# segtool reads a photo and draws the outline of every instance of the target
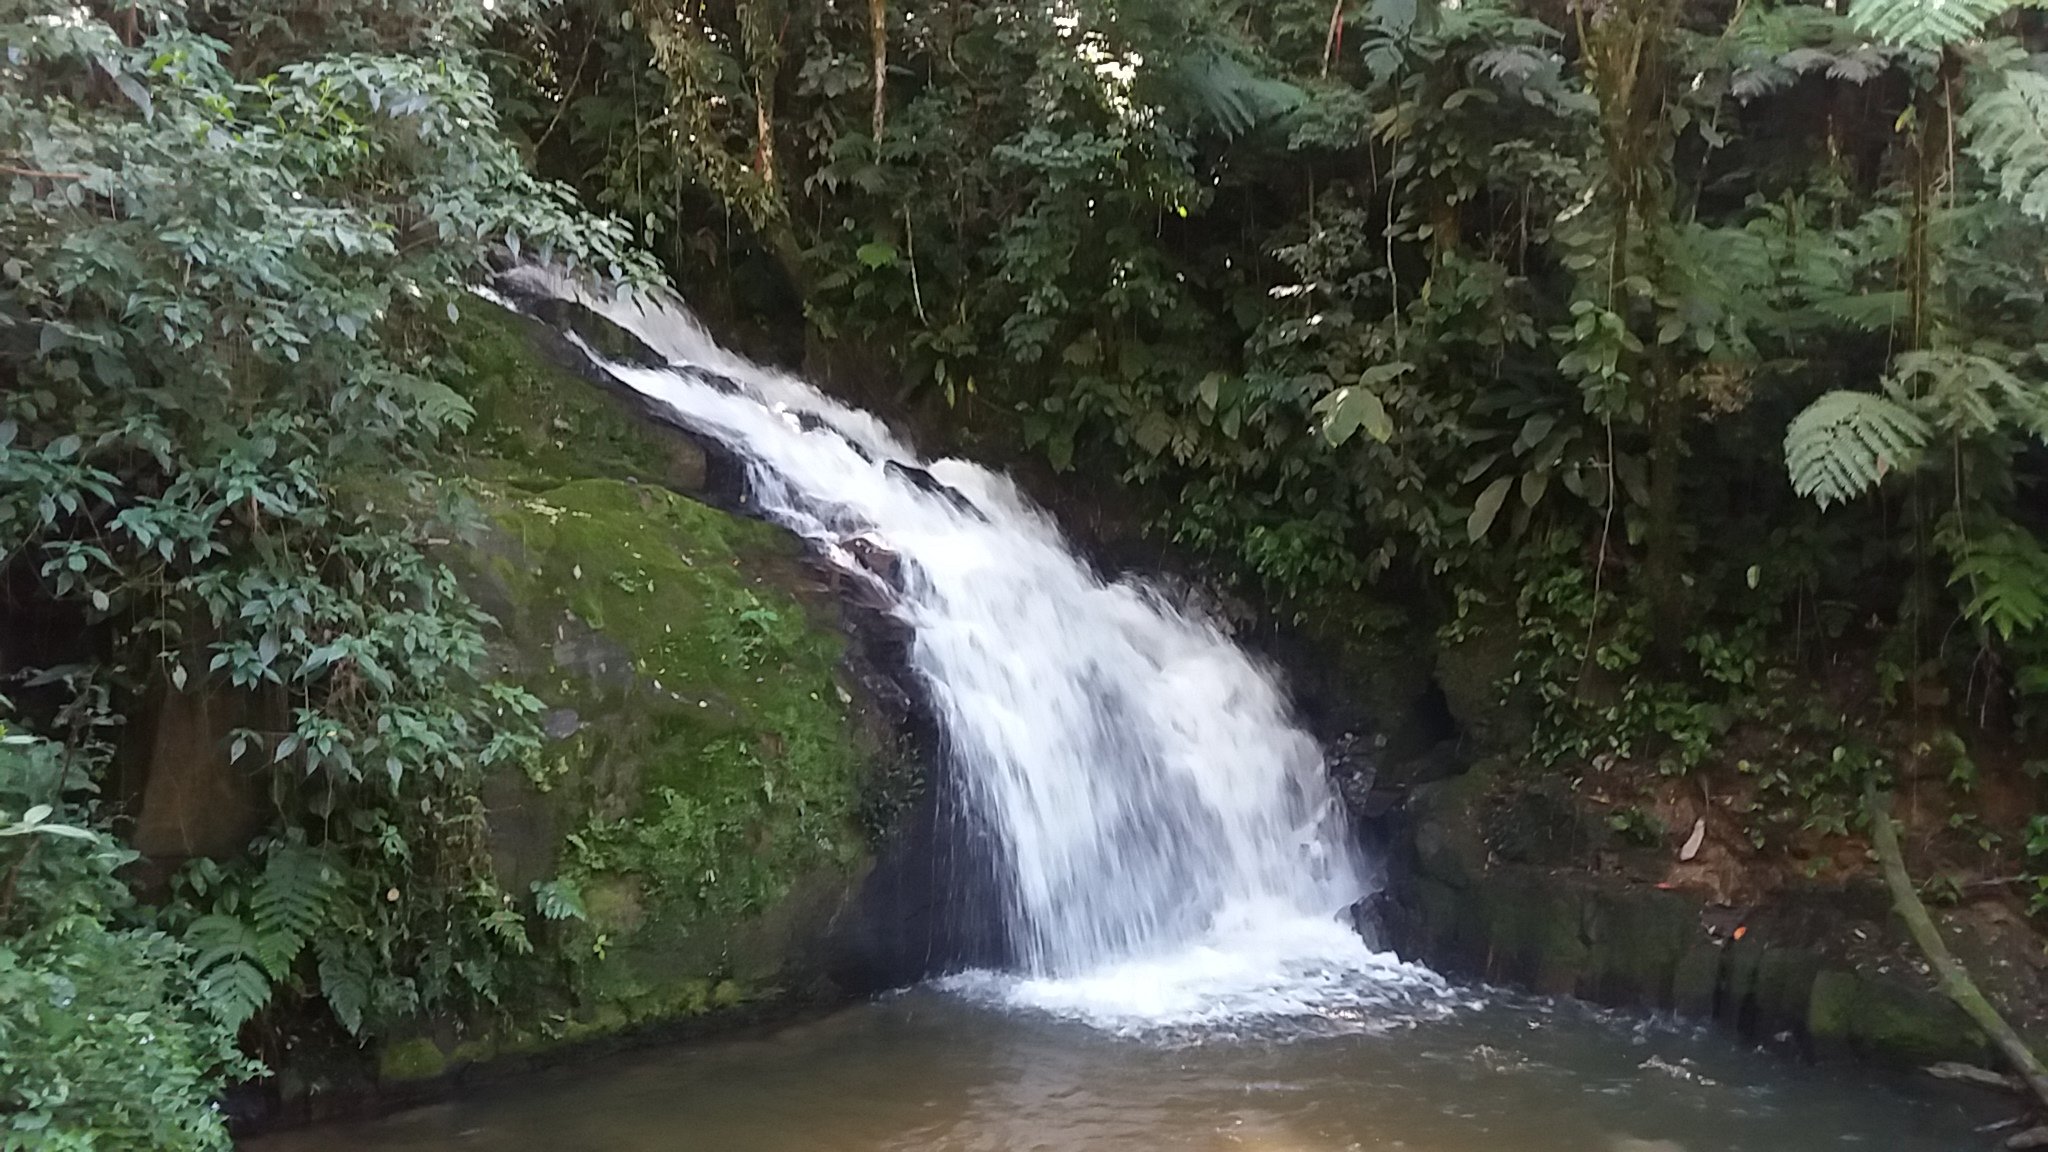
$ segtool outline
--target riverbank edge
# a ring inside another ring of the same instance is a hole
[[[1462,775],[1417,786],[1373,823],[1387,856],[1387,885],[1369,909],[1385,940],[1398,954],[1452,978],[1497,984],[1634,1013],[1668,1013],[1716,1026],[1746,1042],[1809,1061],[1850,1061],[1906,1071],[1948,1062],[1995,1067],[1998,1062],[1986,1038],[1951,1001],[1902,974],[1872,971],[1829,957],[1819,941],[1887,912],[1866,892],[1815,892],[1742,908],[1720,908],[1695,896],[1577,868],[1502,861],[1485,843],[1482,809],[1500,761],[1483,761]]]

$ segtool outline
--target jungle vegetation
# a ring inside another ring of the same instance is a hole
[[[538,257],[615,279],[667,275],[709,312],[798,333],[802,347],[860,346],[896,368],[906,399],[981,437],[1139,494],[1155,533],[1299,618],[1346,616],[1368,594],[1416,605],[1449,642],[1480,628],[1513,630],[1516,684],[1542,704],[1531,766],[1601,761],[1679,777],[1708,761],[1733,723],[1781,724],[1802,758],[1755,769],[1793,825],[1847,835],[1865,779],[1933,757],[1960,796],[1958,831],[2047,873],[2048,829],[1969,822],[1980,762],[2032,789],[2048,724],[2048,70],[2041,10],[2009,0],[1586,0],[286,0],[0,0],[0,718],[0,1147],[222,1148],[215,1092],[314,1037],[344,1046],[422,1013],[491,1013],[516,993],[548,895],[498,891],[481,851],[479,773],[534,749],[536,701],[482,671],[483,617],[429,550],[449,437],[468,422],[448,333],[493,254]],[[162,700],[210,683],[256,700],[229,751],[268,782],[266,826],[242,855],[139,882],[124,820],[123,733]],[[1903,741],[1858,740],[1853,710],[1908,718]],[[1856,704],[1803,691],[1849,663]]]
[[[1674,0],[1059,0],[1053,3],[802,0],[577,0],[492,38],[503,109],[541,169],[621,218],[709,313],[803,335],[780,354],[824,367],[848,347],[894,370],[903,407],[985,455],[1020,449],[1051,470],[1124,486],[1165,540],[1297,620],[1376,628],[1389,601],[1434,623],[1445,641],[1510,630],[1520,650],[1509,688],[1539,701],[1532,765],[1618,765],[1680,777],[1718,756],[1737,764],[1770,810],[1752,832],[1758,846],[1861,828],[1859,782],[1872,770],[1953,779],[1958,835],[2017,858],[2048,850],[2048,824],[2028,825],[2048,717],[2048,232],[2048,68],[2040,10],[2005,0],[1679,3]],[[2026,812],[1984,827],[1971,789],[1993,775]],[[1725,756],[1733,728],[1774,731],[1781,765]]]

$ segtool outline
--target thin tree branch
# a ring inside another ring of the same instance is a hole
[[[1916,890],[1904,860],[1890,813],[1890,797],[1879,794],[1874,776],[1865,780],[1865,801],[1871,824],[1871,841],[1878,855],[1897,911],[1938,976],[1940,988],[1989,1038],[2036,1098],[2048,1108],[2048,1069],[1970,979],[1967,972],[1952,955]]]
[[[35,179],[64,180],[85,180],[89,173],[81,172],[48,171],[0,163],[0,173]]]

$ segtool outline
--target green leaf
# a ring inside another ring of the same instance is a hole
[[[892,244],[880,241],[874,241],[861,245],[856,252],[857,260],[867,269],[874,270],[893,265],[898,261],[898,249]]]
[[[1504,476],[1497,479],[1480,494],[1468,518],[1466,527],[1469,541],[1476,542],[1485,536],[1496,518],[1514,482],[1513,478]]]
[[[336,1017],[351,1035],[361,1035],[366,1011],[371,1001],[371,987],[374,976],[374,964],[366,949],[354,940],[334,935],[324,935],[316,941],[317,969],[321,994]]]
[[[1958,125],[1970,151],[1996,183],[2001,196],[2033,219],[2048,221],[2048,74],[2023,68],[2010,68],[1999,73],[1990,91],[1972,98]]]
[[[2048,625],[2048,550],[2026,529],[2009,523],[1966,535],[1952,521],[1945,524],[1937,542],[1955,556],[1949,582],[1970,592],[1963,606],[1964,617],[2007,642]]]
[[[1166,449],[1171,442],[1173,434],[1173,425],[1162,413],[1148,412],[1139,422],[1133,431],[1133,439],[1148,455],[1157,456]]]
[[[1357,385],[1336,389],[1318,402],[1314,411],[1319,415],[1323,434],[1330,443],[1340,445],[1362,428],[1376,441],[1386,444],[1393,436],[1394,426],[1386,406],[1375,390],[1413,370],[1414,365],[1406,361],[1391,361],[1368,367],[1361,375]]]
[[[1976,38],[1989,22],[2015,6],[2014,0],[1855,0],[1849,5],[1848,21],[1859,32],[1875,40],[1899,46],[1935,50]]]
[[[1512,450],[1518,456],[1524,454],[1547,438],[1556,424],[1556,416],[1544,413],[1539,413],[1529,417],[1524,423],[1514,443]]]
[[[1866,392],[1837,391],[1824,394],[1792,421],[1785,436],[1787,468],[1796,493],[1816,500],[1823,508],[1865,493],[1892,472],[1912,468],[1933,430],[1917,412],[1888,397]]]
[[[1391,418],[1380,398],[1362,385],[1339,388],[1317,406],[1321,413],[1321,431],[1332,445],[1342,445],[1362,427],[1374,440],[1384,443],[1391,438],[1394,429]]]

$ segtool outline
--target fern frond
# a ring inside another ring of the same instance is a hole
[[[1554,83],[1561,73],[1562,58],[1546,48],[1531,44],[1507,44],[1480,52],[1472,61],[1472,69],[1478,76],[1495,81],[1510,91]]]
[[[544,919],[552,921],[574,920],[581,921],[587,919],[587,913],[581,889],[571,880],[559,878],[554,880],[533,882],[532,890],[536,898],[536,907]]]
[[[1737,71],[1730,85],[1730,94],[1744,103],[1788,89],[1799,78],[1797,73],[1773,60],[1765,60]]]
[[[1919,397],[1918,406],[1942,429],[1965,437],[1996,432],[2010,424],[2039,435],[2048,434],[2048,388],[2023,380],[1997,359],[1977,353],[1948,349],[1905,353],[1898,358],[1893,375],[1899,389]]]
[[[1853,0],[1848,15],[1851,25],[1859,32],[1879,42],[1929,50],[1935,50],[1975,38],[1988,23],[2014,6],[2013,0]]]
[[[1891,472],[1911,467],[1933,432],[1925,420],[1908,406],[1878,394],[1836,390],[1819,397],[1793,420],[1784,439],[1788,470],[1795,492],[1817,500],[1823,508],[1862,495]]]
[[[238,1029],[266,1005],[270,999],[272,984],[261,968],[247,960],[236,960],[217,966],[200,978],[199,999],[204,1009],[227,1029]]]
[[[1892,65],[1892,55],[1876,48],[1864,47],[1838,55],[1827,65],[1827,78],[1856,85],[1866,84],[1884,74]]]
[[[193,968],[202,971],[232,959],[255,959],[260,953],[260,941],[256,932],[248,923],[235,916],[216,913],[198,917],[186,930],[183,943],[194,952]]]
[[[1300,106],[1307,98],[1301,89],[1283,80],[1255,73],[1241,61],[1222,51],[1205,48],[1182,57],[1170,72],[1174,82],[1188,100],[1225,136],[1233,139]]]
[[[1970,153],[1998,186],[2000,197],[2017,205],[2022,213],[2037,220],[2048,220],[2048,74],[2017,67],[2001,72],[1995,88],[1974,98],[1959,123]]]
[[[351,938],[329,933],[315,939],[321,993],[336,1017],[351,1035],[361,1035],[365,1014],[370,1002],[374,967],[367,949],[359,942]]]
[[[1908,313],[1909,299],[1904,289],[1835,297],[1817,301],[1815,307],[1824,314],[1854,326],[1865,332],[1881,332],[1903,322]]]
[[[2026,529],[2009,523],[1968,538],[1958,531],[1944,531],[1942,542],[1954,557],[1949,586],[1964,586],[1970,593],[1962,608],[1965,617],[1988,632],[1994,632],[2005,641],[2048,625],[2048,550]]]
[[[260,941],[260,958],[274,979],[282,979],[310,937],[314,935],[340,885],[340,874],[320,851],[298,844],[288,844],[272,852],[255,887],[250,908]]]
[[[228,1028],[238,1028],[265,1005],[270,998],[272,982],[259,962],[263,943],[254,928],[235,916],[211,914],[196,919],[185,932],[184,943],[194,951],[192,969],[199,973],[199,1000],[206,1011]]]

